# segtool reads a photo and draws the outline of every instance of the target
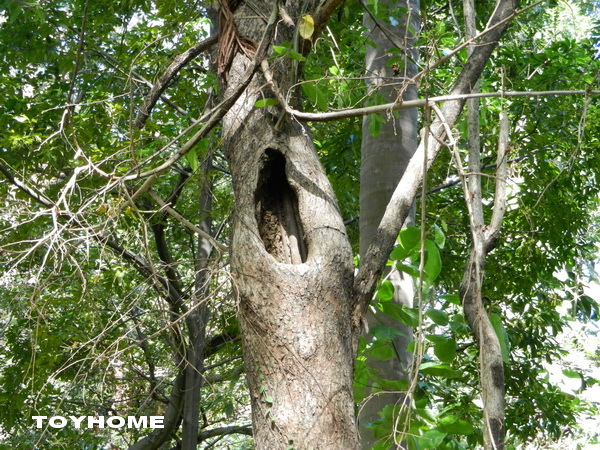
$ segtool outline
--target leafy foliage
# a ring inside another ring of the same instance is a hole
[[[200,250],[208,243],[168,215],[145,193],[132,200],[142,183],[136,180],[112,184],[113,178],[155,168],[177,151],[195,129],[189,123],[209,109],[220,88],[208,54],[200,56],[175,79],[142,131],[130,125],[150,86],[177,55],[207,36],[211,16],[203,2],[180,1],[64,2],[4,0],[0,5],[0,163],[14,179],[0,183],[0,263],[4,271],[0,276],[0,423],[4,444],[14,448],[124,447],[138,441],[146,430],[39,430],[32,427],[32,415],[162,415],[191,336],[185,325],[186,315],[175,309],[160,280],[174,282],[188,308],[208,305],[201,396],[201,431],[249,421],[248,399],[243,378],[240,335],[226,260],[213,250],[199,271]],[[484,292],[506,363],[507,427],[512,445],[574,433],[579,415],[595,413],[598,408],[560,390],[548,378],[547,364],[566,356],[559,335],[577,321],[598,321],[598,301],[584,288],[596,278],[600,176],[600,110],[596,95],[482,99],[481,127],[486,199],[492,196],[498,112],[505,107],[511,118],[510,195],[503,236],[487,262]],[[468,218],[449,152],[439,157],[429,176],[426,217],[426,240],[415,226],[402,231],[389,263],[423,281],[424,302],[417,308],[405,308],[390,302],[394,288],[383,280],[372,305],[400,322],[419,329],[418,338],[412,345],[416,355],[422,355],[409,408],[389,404],[371,427],[385,449],[396,439],[406,438],[411,448],[471,448],[481,443],[477,353],[456,296],[469,246]],[[538,7],[524,14],[496,52],[481,84],[482,91],[538,91],[598,88],[599,61],[593,59],[592,43],[562,31],[551,36],[539,32],[558,18]],[[361,21],[363,10],[357,1],[347,1],[306,57],[287,45],[273,48],[273,58],[289,58],[304,65],[301,90],[306,110],[324,111],[380,103],[380,97],[369,95],[363,81],[364,46],[370,44]],[[213,237],[226,242],[233,203],[228,168],[221,151],[218,128],[158,178],[152,190],[194,225],[210,219]],[[357,118],[340,122],[311,124],[316,148],[332,183],[355,248],[359,239],[357,227],[361,121]],[[423,64],[438,59],[461,42],[460,4],[453,17],[445,3],[429,2],[423,6],[424,28],[419,41]],[[380,389],[408,391],[408,381],[380,379],[365,363],[365,352],[381,361],[396,357],[391,343],[398,330],[383,326],[372,328],[373,343],[361,343],[355,374],[355,401],[363,401],[362,381],[373,377]],[[446,94],[465,60],[465,51],[430,73],[420,87],[426,95]],[[202,445],[224,443],[242,448],[251,441],[244,435],[208,438]],[[310,40],[312,16],[302,17],[300,35]],[[396,19],[373,1],[370,6],[381,21]],[[210,189],[211,207],[198,206],[204,189]],[[464,153],[464,122],[457,129],[459,152]],[[478,4],[480,22],[488,16],[491,3]],[[255,107],[276,107],[276,99],[260,99]],[[588,387],[599,383],[592,375],[583,376]]]

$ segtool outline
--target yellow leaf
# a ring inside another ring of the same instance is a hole
[[[306,14],[302,16],[301,21],[299,25],[299,33],[302,38],[306,39],[310,39],[314,32],[314,20],[311,15]]]

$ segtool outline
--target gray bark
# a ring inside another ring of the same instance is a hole
[[[440,110],[441,119],[436,120],[430,127],[429,135],[424,135],[402,178],[396,187],[376,233],[365,255],[361,260],[361,266],[355,278],[356,301],[354,311],[354,320],[356,324],[361,322],[389,254],[394,244],[398,231],[410,213],[414,198],[422,181],[424,172],[430,168],[443,145],[448,132],[456,123],[465,103],[465,98],[446,102]],[[457,95],[469,93],[479,78],[492,52],[509,24],[518,3],[516,0],[499,0],[488,23],[488,31],[483,36],[466,63],[449,95]]]
[[[376,232],[392,194],[417,147],[418,109],[411,109],[397,112],[396,117],[390,114],[385,123],[380,124],[379,133],[375,136],[370,131],[372,116],[367,116],[363,121],[361,156],[360,228],[360,255],[364,256]],[[416,75],[418,54],[412,47],[420,26],[419,13],[419,1],[402,0],[397,2],[379,2],[379,8],[405,8],[409,12],[399,19],[397,25],[393,26],[387,21],[377,20],[372,14],[366,13],[364,22],[369,38],[376,46],[366,46],[366,67],[369,89],[383,96],[386,102],[396,101],[400,96],[404,101],[417,99],[417,85],[408,81]],[[381,378],[394,380],[407,379],[413,355],[405,350],[412,337],[412,330],[378,310],[370,310],[366,314],[369,328],[379,323],[397,329],[403,333],[394,339],[395,357],[384,362],[368,356],[367,363]],[[367,397],[359,412],[359,424],[364,425],[379,419],[378,413],[388,404],[402,404],[404,396],[402,392],[390,391]],[[393,301],[412,307],[413,303],[413,285],[410,277],[395,270],[388,276],[395,289]],[[376,442],[370,429],[360,426],[361,448],[371,448]],[[394,66],[388,63],[390,57],[399,55],[389,51],[395,47],[403,50],[402,61]]]
[[[232,134],[224,122],[228,137],[225,142],[233,176],[236,205],[232,243],[232,269],[239,296],[239,316],[244,346],[244,357],[251,394],[255,444],[259,448],[281,448],[292,445],[296,448],[355,448],[357,443],[352,398],[352,371],[355,354],[355,344],[351,327],[352,254],[335,198],[318,160],[307,130],[297,124],[287,123],[279,133],[273,129],[278,117],[256,108],[246,116],[243,124]],[[234,64],[242,63],[242,56]]]
[[[190,343],[187,351],[185,372],[186,378],[184,407],[182,413],[182,433],[181,450],[191,450],[196,448],[199,434],[199,420],[200,412],[199,408],[200,394],[203,383],[204,357],[207,340],[206,335],[206,326],[209,316],[208,304],[210,275],[209,266],[212,246],[209,240],[198,237],[198,248],[195,263],[196,276],[194,289],[195,293],[189,316],[192,326],[188,327]],[[210,212],[212,207],[209,172],[211,168],[211,158],[207,157],[203,165],[203,178],[200,185],[199,200],[199,208],[201,217],[200,228],[210,236],[212,223]]]
[[[500,342],[487,314],[482,299],[482,288],[484,277],[484,265],[487,254],[494,248],[499,233],[506,206],[506,187],[509,123],[506,114],[502,112],[500,120],[500,132],[498,149],[495,196],[492,216],[489,227],[485,225],[481,195],[481,185],[479,172],[474,172],[473,167],[479,165],[480,156],[478,151],[471,151],[469,157],[469,171],[476,174],[465,193],[471,221],[472,248],[460,288],[460,294],[466,318],[478,343],[480,363],[480,379],[484,421],[484,448],[492,450],[500,450],[504,448],[505,424],[504,373]]]

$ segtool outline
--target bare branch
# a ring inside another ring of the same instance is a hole
[[[209,234],[204,231],[195,225],[172,208],[166,203],[159,198],[157,194],[150,190],[148,193],[152,199],[156,202],[159,207],[170,215],[191,231],[206,239],[221,252],[224,253],[228,252],[228,247],[225,245],[219,242]]]
[[[131,174],[118,179],[124,181],[148,177],[162,173],[167,170],[176,162],[185,155],[216,126],[247,87],[251,81],[256,71],[267,54],[274,31],[278,15],[278,10],[277,5],[275,5],[261,41],[256,52],[254,60],[250,65],[231,94],[224,100],[211,110],[210,114],[206,122],[198,132],[192,137],[176,152],[162,164],[157,167],[142,173],[132,173],[139,169],[139,166],[130,171]],[[167,149],[170,145],[160,150],[161,152]],[[143,166],[148,160],[145,161],[140,166]]]
[[[152,109],[171,81],[179,72],[183,67],[217,42],[218,36],[216,34],[198,43],[189,49],[175,57],[173,61],[158,80],[152,87],[139,111],[135,121],[135,126],[139,128],[143,127],[150,114]]]
[[[415,108],[431,107],[433,103],[472,99],[472,98],[533,97],[559,96],[574,95],[600,95],[600,91],[576,90],[557,90],[553,91],[515,91],[480,93],[457,93],[450,95],[432,97],[425,99],[408,100],[404,101],[401,99],[395,102],[372,106],[331,112],[315,113],[303,112],[292,108],[287,102],[283,102],[278,98],[286,111],[295,118],[301,121],[312,122],[327,122],[356,117],[361,117],[371,114],[388,113],[391,111]]]
[[[18,188],[27,195],[34,200],[39,203],[48,208],[54,207],[54,203],[44,195],[35,191],[13,175],[3,164],[0,164],[0,170],[9,182]]]
[[[198,443],[202,442],[207,439],[214,437],[227,435],[232,434],[242,434],[252,436],[252,428],[250,423],[246,425],[238,426],[228,426],[202,431],[198,436]]]
[[[119,68],[119,61],[111,55],[104,52],[100,49],[97,46],[92,49],[97,53],[104,58],[118,70],[124,73],[123,69]],[[167,96],[162,92],[159,96],[164,102],[172,108],[178,113],[183,116],[187,115],[187,112],[176,104]],[[136,79],[151,88],[155,85],[154,84],[138,72],[130,69],[129,74],[133,75]]]

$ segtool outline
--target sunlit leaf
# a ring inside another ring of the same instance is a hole
[[[301,18],[298,31],[300,35],[303,39],[310,39],[314,32],[314,20],[311,15],[305,14]]]

